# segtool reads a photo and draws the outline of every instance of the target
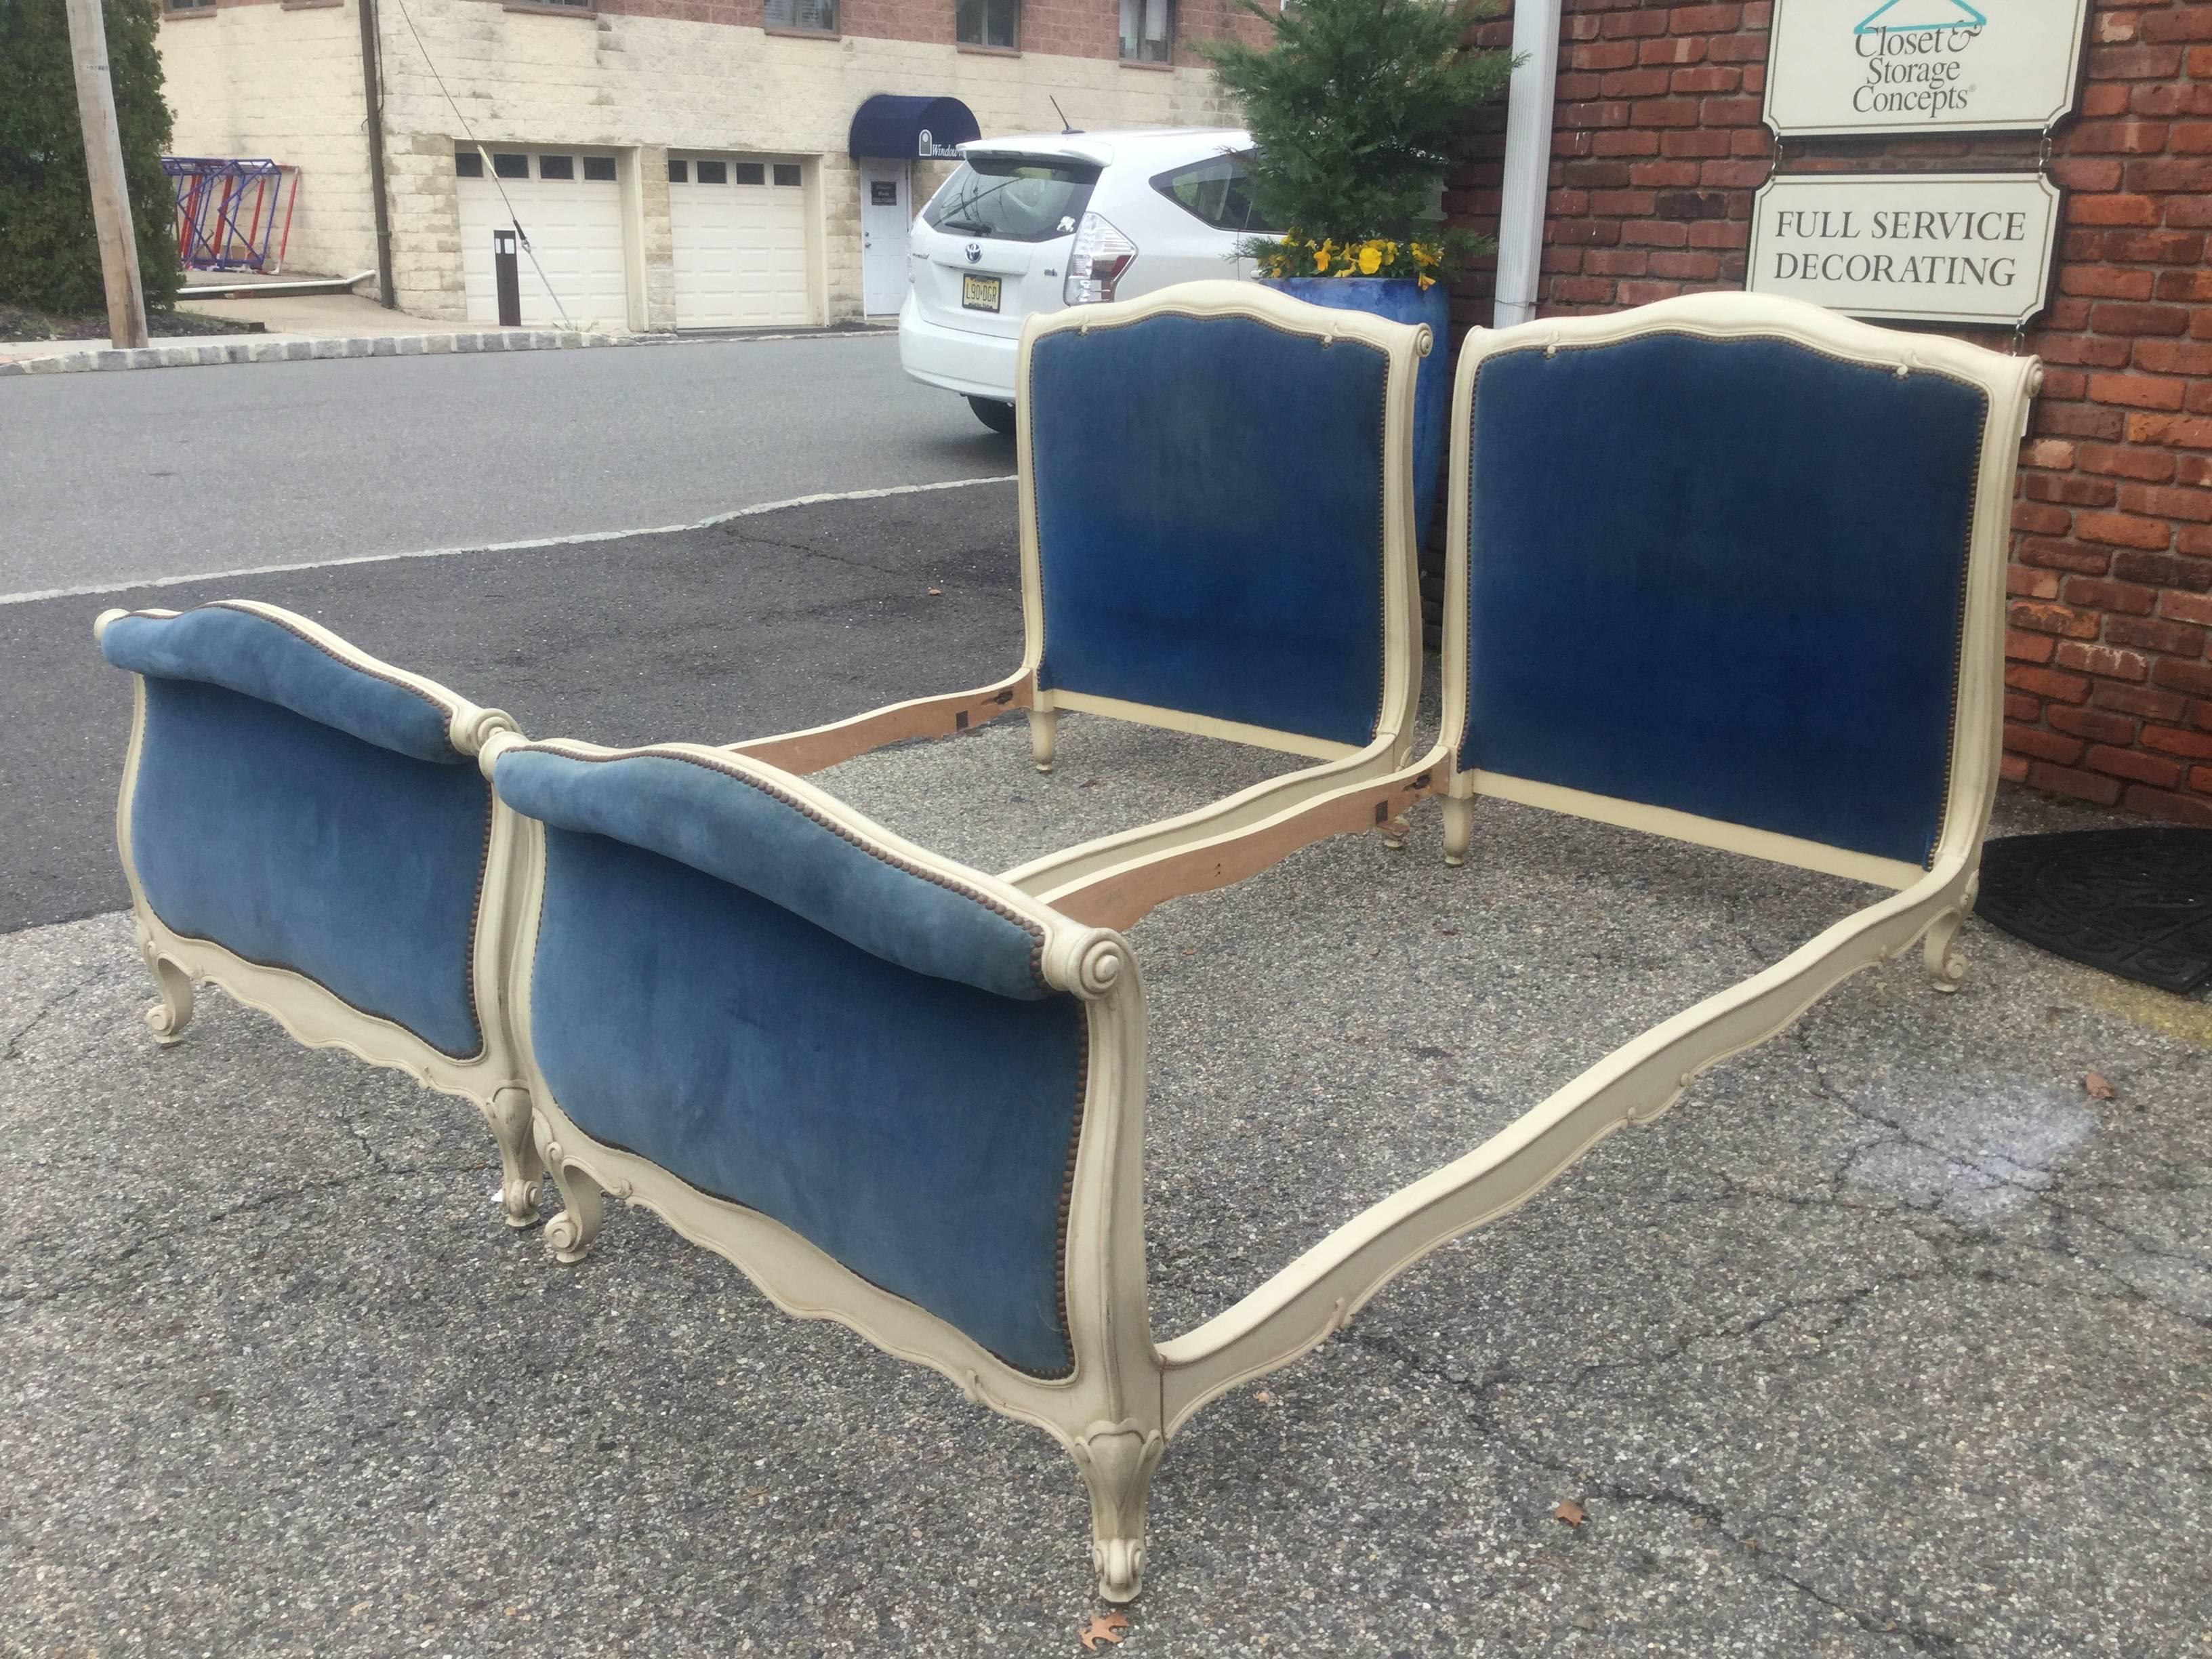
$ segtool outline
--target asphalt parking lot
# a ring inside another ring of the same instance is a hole
[[[2212,1007],[2124,986],[1969,925],[1966,987],[1932,996],[1912,957],[1849,981],[1788,1034],[1708,1073],[1656,1127],[1613,1137],[1531,1205],[1407,1273],[1321,1351],[1200,1413],[1171,1446],[1153,1487],[1146,1596],[1131,1610],[1124,1654],[2170,1656],[2212,1646]],[[0,847],[0,1171],[10,1195],[0,1269],[0,1652],[176,1655],[1071,1653],[1091,1611],[1085,1500],[1063,1452],[836,1328],[777,1316],[736,1271],[641,1212],[614,1212],[592,1259],[564,1269],[497,1220],[493,1150],[471,1108],[283,1033],[213,993],[179,1047],[155,1048],[107,825],[128,690],[91,652],[90,614],[130,595],[0,611],[19,725]],[[1358,836],[1311,848],[1236,890],[1171,902],[1132,930],[1150,999],[1148,1242],[1162,1338],[1214,1313],[1356,1209],[1471,1146],[1644,1025],[1777,958],[1865,897],[1848,884],[1488,803],[1466,870],[1443,869],[1431,807],[1403,854]],[[297,574],[160,594],[168,605],[238,590],[298,609],[553,736],[726,740],[1003,672],[1018,649],[1010,486],[817,506],[645,542]],[[854,762],[825,780],[896,830],[988,867],[1231,787],[1273,763],[1231,747],[1070,719],[1054,775],[1031,772],[1019,724]],[[1999,831],[2106,821],[2008,794]]]

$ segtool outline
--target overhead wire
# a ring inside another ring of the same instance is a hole
[[[474,134],[463,112],[445,82],[408,9],[405,0],[393,0],[440,91],[453,111],[468,142],[482,159],[485,176],[490,179],[497,191],[521,248],[527,254],[548,295],[551,298],[565,327],[574,329],[557,292],[546,276],[501,179],[495,160]]]

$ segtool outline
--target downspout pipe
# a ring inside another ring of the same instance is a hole
[[[1553,122],[1561,29],[1561,0],[1515,0],[1511,49],[1519,62],[1509,82],[1505,152],[1499,224],[1493,325],[1502,328],[1532,319],[1537,309],[1553,142]]]
[[[379,46],[380,30],[375,0],[357,0],[360,21],[369,181],[372,196],[380,303],[387,309],[396,309],[384,137]]]

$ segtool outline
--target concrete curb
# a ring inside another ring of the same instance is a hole
[[[21,375],[277,362],[560,349],[666,343],[675,337],[550,330],[492,330],[343,337],[236,337],[222,340],[154,344],[133,349],[94,348],[38,357],[0,361],[0,377]]]

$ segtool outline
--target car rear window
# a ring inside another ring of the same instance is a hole
[[[1277,228],[1267,223],[1255,210],[1247,193],[1247,155],[1229,154],[1214,156],[1156,175],[1150,181],[1156,190],[1205,223],[1218,230],[1241,234],[1274,234]]]
[[[933,197],[923,212],[926,224],[949,234],[1036,243],[1074,234],[1100,172],[1096,165],[1056,158],[985,155],[965,161]]]

